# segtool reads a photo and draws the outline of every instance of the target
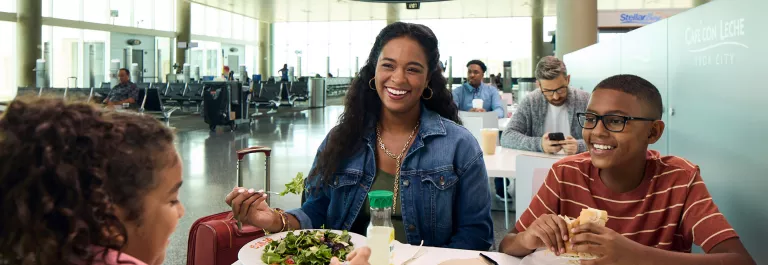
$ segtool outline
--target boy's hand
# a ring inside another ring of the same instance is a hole
[[[559,216],[552,214],[546,214],[539,217],[533,222],[523,234],[521,245],[527,249],[534,250],[541,247],[545,247],[549,249],[557,255],[565,253],[565,243],[567,243],[568,239],[567,223]]]
[[[574,235],[570,242],[573,246],[573,250],[577,252],[583,252],[603,256],[593,260],[582,260],[580,264],[586,265],[621,264],[639,264],[644,258],[645,246],[629,239],[611,229],[606,227],[588,223],[573,229]]]

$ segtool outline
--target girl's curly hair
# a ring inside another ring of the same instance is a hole
[[[141,220],[143,197],[155,184],[155,172],[178,160],[169,158],[167,151],[173,149],[173,133],[153,118],[134,114],[105,112],[94,106],[80,103],[67,103],[59,99],[21,99],[12,102],[0,119],[0,203],[3,215],[0,219],[0,264],[90,264],[99,256],[91,247],[95,246],[119,251],[128,241],[125,227],[115,214],[114,206],[118,205],[127,211],[129,220]]]

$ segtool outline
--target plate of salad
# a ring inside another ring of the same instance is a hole
[[[314,229],[310,230],[300,230],[278,233],[262,237],[250,242],[240,249],[238,257],[242,264],[255,265],[321,265],[329,264],[332,257],[337,257],[342,260],[356,248],[366,246],[366,239],[361,235],[345,231],[321,229]]]

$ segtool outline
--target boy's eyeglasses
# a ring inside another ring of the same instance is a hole
[[[631,120],[646,121],[655,121],[658,119],[654,119],[635,117],[626,116],[618,115],[599,115],[592,113],[577,113],[578,122],[582,128],[587,129],[594,129],[597,125],[599,121],[602,121],[604,126],[608,131],[615,132],[622,132],[625,128],[627,122]]]

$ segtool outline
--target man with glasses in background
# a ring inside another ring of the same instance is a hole
[[[506,148],[555,154],[561,151],[568,155],[573,155],[587,150],[582,137],[582,129],[579,125],[576,114],[585,110],[589,99],[589,93],[578,89],[569,88],[570,77],[563,61],[553,56],[548,56],[543,58],[538,62],[535,73],[539,89],[531,92],[523,99],[502,135],[501,145]],[[549,133],[563,133],[564,140],[549,139]]]

